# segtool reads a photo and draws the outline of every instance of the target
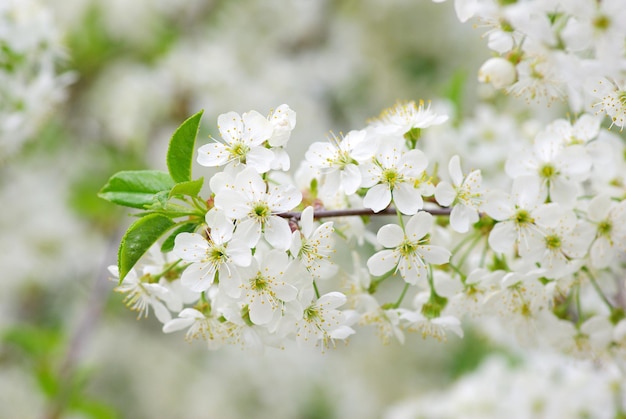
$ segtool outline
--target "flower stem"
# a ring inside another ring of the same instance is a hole
[[[588,268],[585,265],[582,269],[582,271],[586,273],[591,283],[595,290],[602,300],[608,307],[611,312],[614,308],[612,304],[608,299],[601,289],[595,278]]]
[[[315,292],[316,298],[320,299],[320,293],[316,283],[314,279],[313,281],[313,287]]]
[[[402,302],[405,296],[410,284],[406,282],[401,293],[397,301],[393,304],[393,308],[398,308]]]

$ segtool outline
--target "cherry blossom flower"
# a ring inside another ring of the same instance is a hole
[[[611,119],[611,126],[617,125],[622,131],[626,125],[626,83],[621,80],[618,81],[605,79],[598,82],[598,87],[594,90],[594,94],[602,99],[593,106],[599,109],[598,112],[605,112]]]
[[[233,325],[227,322],[220,321],[217,317],[206,315],[194,308],[185,308],[179,313],[178,318],[173,319],[165,323],[162,329],[164,333],[170,333],[186,329],[188,329],[184,339],[189,341],[197,338],[201,338],[207,341],[208,348],[212,350],[218,349],[232,338],[234,329]]]
[[[346,195],[355,194],[361,183],[361,174],[358,165],[370,160],[377,150],[376,143],[370,139],[366,141],[368,133],[364,130],[351,131],[340,140],[336,136],[332,135],[329,142],[316,142],[311,145],[305,155],[308,162],[321,173],[320,193],[324,196],[331,196],[341,189]]]
[[[589,219],[596,227],[596,237],[591,246],[590,251],[591,264],[596,268],[604,268],[610,265],[614,261],[619,250],[626,251],[626,201],[617,202],[613,200],[607,195],[598,195],[590,201],[587,211],[587,215]]]
[[[379,150],[374,161],[361,166],[363,179],[362,186],[369,189],[364,197],[363,204],[366,208],[369,208],[378,213],[384,209],[393,201],[398,210],[403,214],[412,215],[423,207],[422,194],[431,196],[434,191],[431,183],[423,180],[425,173],[424,171],[428,165],[428,160],[421,150],[414,150],[406,151],[392,144],[384,144]]]
[[[275,154],[271,166],[271,170],[278,170],[287,171],[290,167],[290,158],[284,148],[289,140],[292,132],[296,124],[296,114],[287,104],[282,104],[271,113],[268,119],[273,127],[272,135],[267,142],[272,147],[271,151]]]
[[[304,312],[301,320],[296,323],[296,341],[301,345],[319,345],[323,348],[327,347],[336,340],[343,340],[354,333],[354,330],[348,325],[349,317],[337,308],[346,303],[346,295],[335,291],[322,295],[321,297],[304,308]]]
[[[578,220],[573,211],[565,209],[556,204],[545,204],[534,212],[536,218],[535,222],[542,230],[543,235],[533,235],[528,237],[528,251],[523,255],[528,260],[534,262],[542,268],[546,269],[545,275],[554,278],[559,278],[578,269],[583,264],[582,260],[575,260],[582,258],[586,253],[593,236],[593,231],[590,224],[582,220]]]
[[[400,316],[400,319],[406,322],[405,327],[407,331],[421,333],[423,337],[430,336],[438,340],[443,341],[447,340],[447,332],[449,331],[455,333],[458,337],[463,337],[463,331],[461,327],[461,323],[459,319],[453,316],[444,316],[429,318],[423,315],[419,310],[415,311],[404,310]]]
[[[220,288],[233,297],[238,296],[240,280],[237,267],[248,266],[252,258],[250,249],[244,241],[233,237],[233,224],[220,214],[209,213],[213,220],[212,227],[205,237],[196,233],[181,233],[176,236],[173,252],[184,261],[192,263],[182,272],[181,283],[193,291],[206,291],[214,282],[218,275]]]
[[[299,204],[302,198],[301,193],[292,185],[274,185],[268,187],[261,177],[252,169],[246,169],[237,174],[232,188],[226,187],[216,193],[214,201],[216,208],[224,212],[227,217],[236,221],[236,228],[234,236],[241,239],[251,248],[257,244],[263,232],[264,237],[273,247],[285,250],[289,248],[291,240],[291,231],[287,220],[274,214],[289,211]]]
[[[370,127],[375,131],[381,134],[388,135],[392,135],[401,137],[406,135],[413,130],[420,130],[432,126],[442,124],[448,120],[448,115],[440,115],[431,110],[431,105],[429,101],[427,108],[422,99],[418,106],[414,101],[404,102],[397,102],[395,106],[384,110],[377,119],[375,119],[370,123]]]
[[[293,283],[298,267],[298,261],[290,262],[287,254],[283,251],[274,249],[259,257],[256,253],[249,267],[242,269],[242,302],[248,306],[250,321],[257,325],[264,325],[277,320],[276,315],[280,316],[284,303],[295,300],[298,294],[298,289]]]
[[[228,164],[236,166],[242,164],[253,168],[259,173],[264,173],[270,170],[274,156],[271,150],[264,147],[264,143],[271,138],[274,131],[273,125],[264,117],[256,111],[250,111],[241,116],[234,112],[229,112],[218,117],[218,128],[224,143],[217,141],[205,145],[199,148],[197,161],[201,166],[211,167],[222,166]]]
[[[333,231],[333,222],[327,222],[315,228],[313,216],[314,212],[312,207],[307,207],[302,212],[300,220],[301,229],[294,232],[292,242],[290,249],[291,254],[299,258],[314,278],[329,278],[337,271],[337,267],[330,261],[330,257],[334,252],[334,242],[332,237]]]
[[[541,230],[536,224],[535,212],[541,204],[539,197],[539,185],[535,183],[525,183],[525,179],[514,181],[511,195],[497,191],[491,192],[486,199],[483,209],[489,216],[498,221],[489,234],[488,243],[495,252],[509,254],[516,248],[522,254],[526,254],[529,250],[529,238],[537,234],[542,235]]]
[[[527,183],[539,182],[542,201],[548,198],[552,201],[565,205],[572,206],[581,191],[581,182],[587,179],[591,173],[592,160],[583,146],[577,144],[566,146],[560,138],[541,134],[536,137],[532,151],[529,150],[518,155],[511,156],[506,163],[506,173],[514,179],[523,176],[527,177]]]
[[[515,66],[507,59],[499,57],[495,57],[487,60],[480,68],[478,72],[478,81],[485,83],[491,83],[495,89],[502,89],[512,85],[516,81],[517,75]]]
[[[377,238],[382,245],[387,248],[375,254],[368,259],[367,264],[370,273],[375,276],[381,276],[395,269],[399,270],[402,277],[407,283],[414,285],[421,279],[427,277],[428,273],[427,263],[438,264],[448,263],[451,253],[443,247],[426,244],[430,241],[427,235],[431,229],[434,221],[432,215],[426,212],[419,212],[408,221],[404,230],[396,224],[389,224],[384,226],[378,231]]]
[[[171,318],[171,314],[164,302],[171,298],[170,291],[162,285],[155,283],[143,282],[135,269],[131,269],[124,278],[121,284],[117,286],[114,290],[126,295],[123,302],[132,310],[138,312],[138,318],[147,317],[149,312],[150,307],[152,307],[157,318],[162,323],[167,323]],[[117,266],[112,265],[107,268],[116,281],[119,277],[119,271]]]
[[[450,225],[457,232],[464,233],[468,231],[470,226],[477,222],[479,218],[478,211],[483,200],[482,179],[480,170],[474,170],[464,177],[461,170],[459,155],[456,155],[451,158],[448,168],[452,184],[445,181],[440,182],[435,189],[435,198],[439,204],[446,207],[452,206],[450,217]]]

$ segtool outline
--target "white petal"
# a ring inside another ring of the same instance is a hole
[[[165,324],[162,329],[163,333],[170,333],[185,329],[191,326],[197,319],[191,318],[177,318],[171,320]]]
[[[349,336],[355,333],[354,329],[348,326],[343,325],[345,326],[340,326],[334,329],[329,333],[329,337],[332,339],[345,339]]]
[[[521,208],[530,209],[534,208],[540,201],[543,201],[540,188],[541,185],[538,176],[520,176],[515,179],[512,186],[512,192],[511,194]]]
[[[245,127],[245,131],[243,137],[248,145],[258,146],[264,142],[264,141],[269,140],[274,130],[273,125],[262,115],[258,112],[253,110],[243,114],[242,117]]]
[[[368,190],[363,200],[364,207],[372,209],[375,212],[379,212],[386,208],[391,201],[391,193],[389,189],[386,185],[378,184]]]
[[[334,309],[346,303],[347,297],[340,292],[334,291],[328,293],[321,296],[317,302],[317,306],[323,306],[326,310]]]
[[[281,185],[276,187],[271,188],[267,198],[268,204],[273,212],[285,212],[290,210],[299,205],[302,199],[302,194],[294,185]]]
[[[302,233],[305,238],[309,238],[313,232],[314,222],[314,211],[313,207],[309,206],[302,211],[300,219],[300,225]]]
[[[253,301],[250,303],[249,308],[250,319],[254,324],[261,325],[266,324],[270,322],[273,316],[273,310],[272,303],[268,297],[264,292],[254,297]]]
[[[451,316],[445,316],[443,317],[436,318],[432,320],[432,323],[440,326],[447,330],[451,331],[457,335],[462,338],[464,334],[462,329],[460,325],[460,321],[455,317]]]
[[[165,324],[171,321],[171,314],[164,304],[156,300],[152,300],[151,303],[153,309],[156,317],[161,324]]]
[[[231,144],[236,141],[242,138],[243,128],[243,122],[240,115],[234,112],[229,112],[224,114],[219,115],[217,121],[219,130],[222,137],[227,143]]]
[[[232,239],[227,246],[227,253],[228,255],[236,265],[244,267],[250,265],[252,256],[250,248],[245,241],[238,239]]]
[[[277,284],[272,288],[276,296],[281,300],[286,302],[293,301],[297,297],[298,293],[298,289],[293,285],[282,282]]]
[[[412,215],[418,212],[423,206],[423,200],[419,190],[414,188],[411,184],[405,182],[397,186],[393,192],[393,201],[399,211],[403,214]]]
[[[210,229],[210,235],[213,242],[219,245],[228,241],[232,236],[234,225],[232,221],[228,219],[223,211],[218,210],[208,211],[205,217],[205,220]]]
[[[186,287],[193,291],[198,292],[206,291],[210,287],[214,280],[215,270],[211,264],[201,263],[193,263],[184,270],[181,276],[181,283]]]
[[[236,176],[235,183],[236,189],[242,193],[250,201],[258,201],[265,197],[266,185],[264,181],[254,168],[246,168]]]
[[[478,213],[475,209],[468,207],[462,204],[460,204],[453,207],[450,216],[450,224],[453,230],[460,233],[464,233],[468,231],[470,226],[477,222],[479,218]]]
[[[291,243],[291,237],[292,233],[288,221],[281,217],[277,216],[270,216],[265,225],[264,234],[266,239],[274,248],[282,250],[287,250]]]
[[[430,245],[419,246],[419,251],[424,260],[429,263],[438,265],[447,263],[451,257],[451,253],[446,249],[440,246]]]
[[[259,240],[261,236],[261,225],[252,219],[244,219],[243,221],[239,222],[233,236],[233,240],[237,239],[243,241],[250,249],[255,247]]]
[[[440,205],[446,207],[450,205],[455,199],[457,194],[451,184],[445,181],[441,181],[437,186],[435,190],[435,198]]]
[[[398,263],[399,255],[398,253],[392,250],[383,250],[376,253],[369,258],[367,262],[367,266],[371,274],[375,276],[380,276],[390,271],[396,267]]]
[[[341,172],[341,183],[346,194],[351,195],[355,193],[359,187],[361,183],[361,173],[359,169],[356,165],[352,164],[348,164]]]
[[[228,189],[225,189],[216,194],[214,200],[215,207],[223,211],[226,216],[231,219],[239,219],[245,217],[249,210],[248,204],[240,192]]]
[[[246,165],[252,167],[259,173],[265,173],[270,170],[272,163],[274,159],[274,153],[270,150],[263,147],[253,147],[246,155]]]
[[[403,241],[404,237],[404,233],[401,227],[395,224],[387,224],[380,228],[377,234],[377,239],[379,243],[388,248],[395,248]]]
[[[555,163],[563,174],[576,181],[584,181],[589,177],[592,164],[591,158],[584,147],[580,145],[573,145],[565,148],[558,156]]]
[[[424,153],[421,150],[416,149],[405,152],[399,160],[397,165],[402,174],[406,175],[410,177],[420,177],[423,171],[427,168],[428,164],[428,160]]]
[[[608,194],[602,194],[594,197],[589,203],[587,210],[587,215],[591,221],[597,223],[605,220],[608,216],[612,206],[613,202],[611,198]]]
[[[487,195],[482,208],[488,215],[498,221],[507,219],[514,215],[515,211],[515,208],[508,194],[500,191],[494,191]]]
[[[410,218],[405,227],[405,232],[409,241],[416,242],[422,238],[429,233],[431,229],[434,222],[433,216],[429,213],[424,211],[417,212],[417,214]]]
[[[224,165],[228,162],[230,155],[225,145],[221,143],[215,142],[201,146],[198,150],[197,162],[201,165],[207,167],[212,167]]]
[[[495,252],[502,253],[507,253],[511,251],[517,239],[517,234],[512,221],[504,221],[496,224],[490,233],[488,239],[488,243]]]
[[[615,249],[611,245],[609,241],[604,237],[599,237],[592,245],[590,250],[590,254],[592,265],[596,268],[601,269],[606,267],[610,265],[615,254]]]
[[[206,239],[201,235],[194,233],[181,233],[176,236],[173,252],[176,256],[188,262],[199,262],[205,258],[209,245]]]
[[[416,285],[420,279],[426,278],[428,274],[428,270],[424,262],[421,258],[419,254],[413,252],[408,258],[404,257],[400,258],[398,264],[398,269],[403,279],[409,284]]]
[[[578,183],[573,181],[567,180],[560,177],[553,180],[550,185],[549,193],[552,201],[568,207],[573,207],[581,190]]]
[[[463,176],[460,163],[460,158],[458,155],[454,155],[449,162],[448,168],[449,172],[452,182],[455,186],[460,186],[463,181]]]
[[[224,293],[232,298],[239,298],[241,294],[241,289],[242,281],[239,272],[235,266],[227,264],[221,264],[219,271],[219,287],[220,293]]]
[[[380,167],[372,163],[365,163],[358,166],[361,172],[362,181],[361,184],[362,187],[369,188],[375,185],[380,181],[382,173]]]

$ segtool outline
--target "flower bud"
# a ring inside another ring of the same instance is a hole
[[[516,67],[509,61],[500,57],[495,57],[487,60],[480,68],[478,74],[478,81],[486,83],[490,83],[497,89],[504,88],[513,84],[517,78]]]

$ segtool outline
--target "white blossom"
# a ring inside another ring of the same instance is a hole
[[[384,226],[378,231],[377,238],[380,243],[387,248],[375,254],[367,260],[367,265],[370,273],[375,276],[381,276],[397,268],[406,283],[415,285],[420,280],[425,280],[428,274],[427,264],[442,264],[447,263],[450,257],[450,252],[442,247],[428,244],[429,240],[426,236],[431,230],[433,223],[433,218],[431,214],[422,211],[411,217],[404,230],[396,224],[389,224]]]

